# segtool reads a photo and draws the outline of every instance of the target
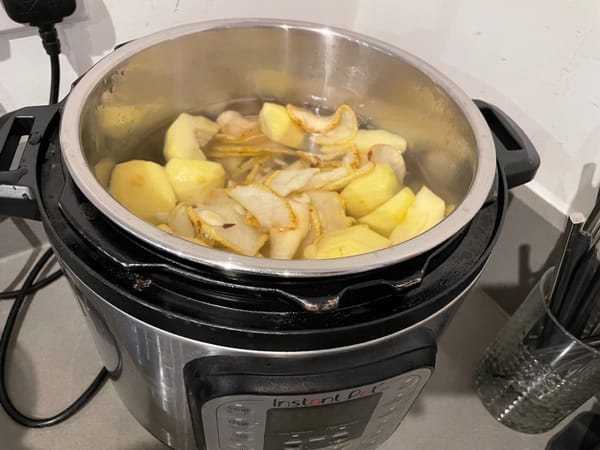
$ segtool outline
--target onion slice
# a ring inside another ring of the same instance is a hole
[[[290,206],[297,219],[298,224],[296,229],[290,230],[270,229],[270,257],[278,259],[291,259],[296,254],[301,243],[307,234],[310,228],[310,212],[308,204],[292,200],[290,200]]]
[[[255,256],[267,241],[268,235],[247,223],[244,209],[232,199],[228,197],[222,189],[217,189],[211,196],[205,204],[200,204],[193,208],[188,208],[188,214],[201,238],[209,242],[214,242],[226,248],[242,255]]]
[[[256,219],[262,227],[268,228],[293,229],[297,227],[297,220],[287,200],[280,196],[264,185],[248,185],[230,188],[226,191],[228,195],[250,212]]]
[[[312,191],[305,193],[309,196],[312,205],[318,213],[322,232],[325,233],[349,227],[354,223],[354,219],[346,215],[345,210],[345,203],[341,196],[336,192],[324,191]]]
[[[374,145],[369,152],[369,159],[375,163],[388,164],[394,170],[399,186],[403,185],[406,172],[406,168],[403,156],[401,151],[394,147],[389,145]]]
[[[325,133],[330,131],[337,127],[341,121],[342,109],[338,108],[334,114],[327,116],[318,115],[305,108],[289,104],[286,107],[288,114],[292,120],[306,131],[310,133]]]
[[[338,145],[350,141],[356,134],[358,130],[358,122],[354,112],[348,105],[341,105],[335,113],[340,115],[340,121],[333,129],[321,134],[315,134],[312,139],[315,143],[326,146],[333,145]]]
[[[274,171],[265,181],[265,185],[282,197],[287,197],[290,193],[303,189],[310,180],[312,176],[319,172],[319,168],[306,168],[304,169],[287,169]]]

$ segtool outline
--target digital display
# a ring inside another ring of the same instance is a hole
[[[309,431],[343,423],[350,423],[362,419],[369,419],[379,400],[381,394],[374,394],[367,397],[331,404],[306,407],[282,408],[270,409],[267,414],[267,433],[274,433],[282,431]]]
[[[381,393],[376,393],[366,397],[335,403],[323,404],[315,406],[283,407],[268,409],[267,416],[265,438],[265,450],[280,450],[285,442],[296,439],[301,439],[306,442],[310,439],[311,444],[302,448],[322,448],[328,445],[330,439],[335,439],[335,435],[342,431],[346,439],[354,439],[360,437],[369,421],[373,412],[381,397]],[[323,441],[315,439],[323,437]]]

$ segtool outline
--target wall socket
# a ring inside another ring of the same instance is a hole
[[[71,23],[84,21],[90,17],[88,13],[89,9],[87,3],[94,0],[79,0],[75,11],[72,15],[64,19],[62,23]],[[0,33],[17,31],[29,26],[27,25],[19,24],[10,19],[3,7],[0,6]]]

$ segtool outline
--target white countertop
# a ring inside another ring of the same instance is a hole
[[[506,320],[504,313],[485,293],[475,287],[439,343],[437,367],[432,378],[395,434],[382,446],[381,450],[455,450],[474,449],[491,450],[544,449],[548,441],[564,424],[552,432],[540,435],[526,435],[511,430],[496,422],[481,405],[472,388],[472,373],[483,350]],[[81,393],[98,371],[101,364],[79,309],[65,280],[61,279],[42,291],[35,298],[24,321],[11,362],[8,387],[17,406],[30,414],[47,416],[56,412]],[[109,382],[94,399],[74,418],[55,427],[43,429],[26,429],[14,423],[0,410],[0,449],[89,450],[103,449],[146,450],[166,449],[136,422],[118,398]],[[16,287],[11,284],[27,260],[31,266],[34,259],[29,253],[0,261],[0,289]],[[0,301],[0,325],[5,321],[11,301]],[[582,408],[590,409],[591,401]]]

